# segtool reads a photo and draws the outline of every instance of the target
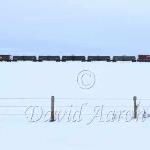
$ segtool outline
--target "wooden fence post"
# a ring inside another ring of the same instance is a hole
[[[133,97],[134,105],[134,119],[137,119],[137,106],[138,108],[137,103],[137,97],[135,96]]]
[[[55,111],[54,108],[55,97],[53,96],[51,96],[51,117],[50,121],[53,122],[55,121],[55,117],[54,112]]]

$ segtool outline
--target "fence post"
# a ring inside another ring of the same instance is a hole
[[[51,96],[51,117],[50,122],[54,122],[55,121],[54,110],[55,112],[54,108],[54,105],[55,97],[53,96]]]
[[[137,97],[135,96],[133,97],[134,105],[134,119],[137,119],[137,106],[138,108],[137,103]]]

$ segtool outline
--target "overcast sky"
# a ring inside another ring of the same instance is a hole
[[[1,0],[0,9],[0,51],[7,53],[17,53],[21,54],[28,53],[39,54],[37,53],[50,54],[107,54],[111,55],[116,54],[137,54],[150,53],[150,46],[149,42],[150,36],[150,8],[149,10],[150,2],[147,0],[102,0],[38,0],[7,0],[3,1]]]

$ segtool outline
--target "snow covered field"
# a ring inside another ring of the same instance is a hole
[[[21,62],[17,63],[1,63],[0,68],[1,72],[0,79],[1,86],[0,93],[0,139],[1,143],[0,147],[6,150],[34,149],[38,150],[43,149],[45,150],[50,149],[59,150],[57,149],[68,150],[97,150],[102,149],[107,150],[111,149],[116,150],[125,149],[138,149],[136,150],[147,149],[149,146],[149,118],[143,117],[144,109],[149,114],[150,98],[149,86],[150,84],[149,76],[150,77],[149,63],[131,63],[127,62],[123,63],[92,62],[69,62],[65,63],[47,62],[40,63],[28,62]],[[137,96],[137,102],[139,105],[139,119],[137,120],[133,119],[133,96]],[[49,122],[50,116],[50,112],[51,96],[55,96],[55,122]]]

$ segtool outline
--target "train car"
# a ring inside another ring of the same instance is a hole
[[[86,60],[85,56],[62,56],[62,62],[71,61],[82,61],[82,62],[86,61]]]
[[[36,56],[23,56],[25,62],[26,61],[37,61],[37,60]]]
[[[111,58],[110,60],[110,56],[88,56],[87,61],[91,62],[92,61],[105,61],[110,62]]]
[[[129,61],[136,62],[136,57],[134,56],[113,56],[112,62],[113,60],[113,62],[122,61]]]
[[[38,59],[38,61],[42,62],[43,61],[53,61],[60,62],[60,56],[39,56]]]
[[[0,55],[0,61],[4,61],[8,62],[11,61],[11,55]]]
[[[13,61],[23,61],[23,56],[13,56]]]
[[[150,62],[150,55],[138,55],[138,57],[137,61],[140,62]]]
[[[13,61],[37,61],[36,56],[13,56]]]

